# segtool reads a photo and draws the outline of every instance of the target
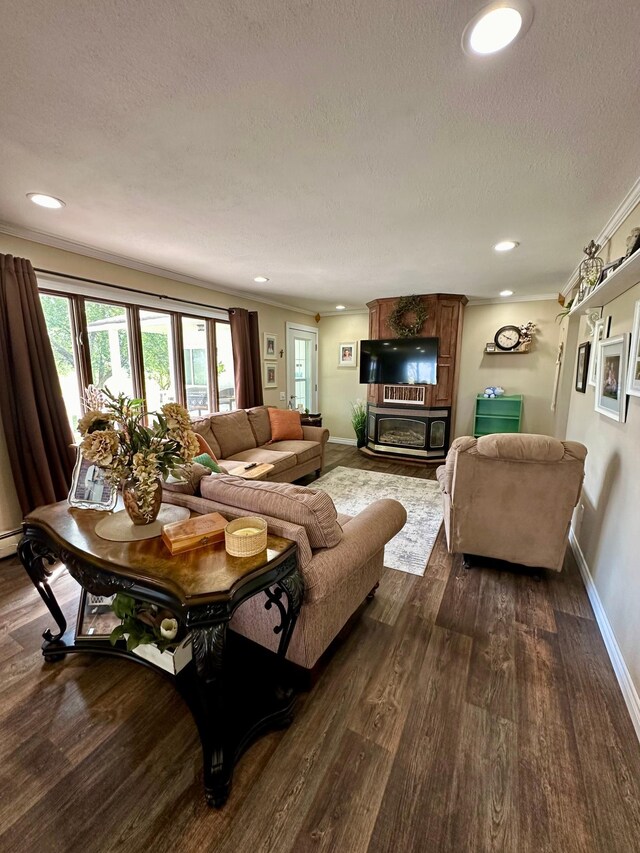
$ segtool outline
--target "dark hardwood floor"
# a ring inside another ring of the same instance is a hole
[[[467,571],[447,554],[441,532],[424,578],[387,570],[375,599],[338,648],[311,693],[301,696],[293,726],[262,739],[247,752],[237,767],[229,804],[219,812],[206,807],[202,793],[200,744],[191,716],[168,681],[146,669],[115,660],[76,655],[54,665],[42,662],[39,637],[52,621],[16,559],[0,562],[0,850],[39,853],[107,851],[218,851],[226,853],[281,853],[311,851],[390,853],[505,851],[509,853],[633,853],[640,850],[640,749],[573,558],[562,574],[544,573],[542,578],[484,568]],[[350,446],[329,445],[328,466],[343,465],[431,478],[434,470],[367,459]],[[70,620],[75,612],[79,587],[63,572],[55,587]]]

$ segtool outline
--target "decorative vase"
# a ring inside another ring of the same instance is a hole
[[[366,445],[366,435],[364,431],[356,433],[356,437],[357,447],[360,448]]]
[[[129,477],[124,482],[122,488],[122,495],[125,509],[134,525],[145,525],[154,522],[158,515],[162,501],[162,483],[160,477],[156,481],[156,487],[151,500],[151,505],[148,513],[143,513],[141,509],[141,501],[140,486],[135,477]]]

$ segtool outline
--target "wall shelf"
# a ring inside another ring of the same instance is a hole
[[[603,281],[587,294],[581,302],[574,304],[570,310],[569,315],[582,312],[587,308],[604,305],[621,295],[640,281],[640,250],[638,250]]]
[[[498,349],[494,350],[489,350],[485,349],[483,354],[491,354],[493,355],[498,354],[502,355],[525,354],[532,352],[530,349],[520,349],[507,351]]]

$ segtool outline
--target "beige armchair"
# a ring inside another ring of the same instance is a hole
[[[453,442],[444,466],[438,468],[437,475],[443,495],[445,531],[449,552],[488,557],[533,567],[542,567],[561,572],[572,514],[580,496],[587,448],[578,442],[562,442],[549,436],[529,434],[492,434],[480,438],[460,437]]]

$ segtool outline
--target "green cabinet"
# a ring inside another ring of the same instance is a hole
[[[496,433],[515,433],[520,432],[522,413],[523,395],[506,395],[494,398],[487,398],[482,395],[477,395],[474,422],[474,434],[476,438],[485,435]]]

